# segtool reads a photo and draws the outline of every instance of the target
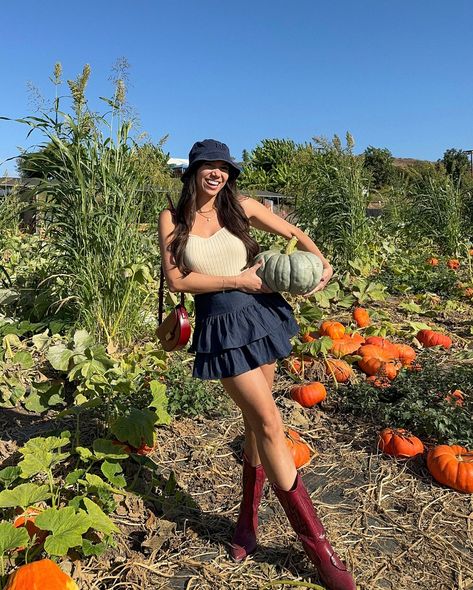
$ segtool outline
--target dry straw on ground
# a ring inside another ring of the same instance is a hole
[[[215,590],[313,588],[319,581],[289,525],[276,499],[267,485],[260,512],[259,550],[242,564],[234,564],[227,556],[227,547],[238,512],[240,492],[242,425],[236,412],[226,419],[176,420],[169,429],[159,429],[159,446],[152,458],[156,465],[156,482],[144,475],[143,481],[151,497],[173,472],[176,484],[170,487],[163,505],[164,514],[157,510],[156,504],[129,494],[120,505],[115,520],[123,533],[117,537],[117,546],[100,558],[74,561],[70,569],[82,588],[90,590],[147,589],[160,590]],[[360,590],[473,590],[473,496],[455,492],[434,483],[421,457],[407,461],[397,461],[376,452],[376,429],[357,418],[336,413],[335,392],[321,409],[305,410],[282,395],[290,383],[278,380],[278,402],[287,424],[296,428],[316,451],[310,463],[302,469],[302,475],[334,546],[353,571]],[[15,449],[5,436],[1,447],[3,459]],[[13,440],[12,415],[9,411],[8,439]],[[5,425],[5,416],[0,416],[0,426]],[[22,427],[22,437],[28,435]]]

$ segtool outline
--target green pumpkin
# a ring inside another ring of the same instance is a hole
[[[298,239],[294,237],[289,241],[284,254],[275,250],[268,250],[256,255],[254,263],[262,259],[263,263],[257,271],[257,275],[262,279],[263,283],[273,291],[280,292],[287,292],[293,294],[304,294],[310,292],[319,284],[323,271],[323,264],[319,257],[312,253],[304,251],[294,250]]]

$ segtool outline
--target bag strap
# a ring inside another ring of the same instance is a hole
[[[165,278],[162,264],[161,263],[160,274],[159,294],[158,317],[158,321],[160,325],[162,322],[164,310],[164,286]],[[169,193],[165,193],[169,204],[169,208],[173,216],[175,216],[176,211],[170,195]],[[180,304],[184,307],[184,294],[185,293],[181,292],[180,297]]]

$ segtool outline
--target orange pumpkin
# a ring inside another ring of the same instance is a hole
[[[34,507],[29,507],[24,512],[19,514],[15,519],[13,525],[16,528],[24,527],[27,531],[30,539],[36,538],[35,544],[41,544],[45,539],[49,532],[38,528],[35,524],[35,517],[43,511],[41,509]],[[26,547],[19,547],[18,550],[23,551]]]
[[[426,261],[426,265],[427,264],[431,266],[438,266],[439,264],[439,259],[435,257],[432,257]]]
[[[378,448],[386,454],[400,458],[405,458],[414,456],[423,453],[424,450],[424,446],[421,440],[404,429],[385,428],[379,433],[378,442]]]
[[[4,590],[79,590],[75,582],[52,561],[48,559],[43,559],[22,566],[10,574]]]
[[[356,307],[353,312],[353,318],[356,323],[358,327],[362,328],[367,327],[371,325],[371,319],[367,310],[361,307]]]
[[[398,354],[397,345],[385,338],[378,336],[371,336],[365,339],[365,344],[369,344],[377,346],[381,348],[391,355],[392,360],[398,358]]]
[[[316,340],[316,337],[312,334],[314,333],[307,332],[305,333],[303,333],[300,338],[302,342],[308,343]]]
[[[390,349],[384,349],[373,344],[366,344],[361,346],[358,353],[362,358],[358,361],[358,365],[363,372],[369,376],[380,375],[384,376],[390,379],[394,379],[396,377],[398,368],[394,362],[393,351]]]
[[[470,451],[463,447],[456,445],[440,445],[430,450],[427,457],[427,466],[432,476],[440,483],[459,491],[467,493],[473,493],[473,451]]]
[[[450,394],[448,394],[445,398],[446,402],[453,403],[458,406],[462,407],[464,404],[464,395],[462,391],[458,389],[454,391]]]
[[[471,250],[470,248],[468,252],[469,256],[473,256],[473,248]]]
[[[345,361],[338,359],[327,359],[325,366],[326,374],[330,376],[334,377],[337,383],[344,383],[350,380],[353,376],[353,371],[350,365]]]
[[[464,290],[464,296],[468,298],[473,298],[473,288],[471,287],[469,287]]]
[[[365,342],[364,338],[359,334],[356,333],[348,335],[346,333],[342,338],[334,339],[330,350],[334,357],[340,358],[349,354],[352,354],[358,350],[360,346]]]
[[[321,324],[320,331],[321,336],[327,336],[333,339],[337,339],[342,337],[345,333],[345,328],[340,322],[332,321],[325,321]]]
[[[458,269],[460,265],[460,261],[457,259],[450,259],[447,261],[447,265],[450,269],[454,270]]]
[[[296,357],[290,357],[286,359],[285,359],[283,363],[286,370],[291,373],[296,375],[300,374],[300,373],[302,369],[302,363],[300,359]]]
[[[303,385],[294,385],[290,390],[290,397],[304,407],[310,408],[326,399],[327,393],[325,386],[319,382],[314,382]]]
[[[429,329],[424,329],[419,331],[416,337],[419,342],[425,347],[429,347],[440,346],[447,349],[451,347],[452,341],[450,337],[446,335],[434,331]]]
[[[398,352],[398,356],[397,357],[401,363],[403,367],[409,366],[413,363],[416,357],[416,353],[414,349],[410,346],[405,344],[396,344],[395,346]]]
[[[297,469],[309,462],[310,458],[310,449],[308,445],[303,442],[299,434],[295,431],[291,429],[286,432],[286,444],[290,450],[294,460],[295,466]]]

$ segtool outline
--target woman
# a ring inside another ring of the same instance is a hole
[[[163,268],[169,289],[173,292],[189,292],[195,295],[196,319],[191,351],[196,353],[193,375],[201,379],[220,379],[225,390],[241,410],[245,429],[243,464],[243,498],[230,552],[234,561],[241,561],[256,549],[257,512],[264,482],[268,478],[307,554],[317,568],[321,578],[329,590],[351,590],[355,588],[354,580],[327,540],[323,526],[318,518],[286,444],[282,420],[272,396],[272,389],[276,359],[288,356],[291,350],[290,338],[299,331],[289,305],[281,295],[266,288],[256,273],[259,264],[251,264],[260,247],[249,235],[250,226],[289,238],[297,236],[299,249],[312,252],[321,258],[324,267],[322,279],[314,292],[323,288],[332,275],[332,268],[311,239],[297,227],[275,215],[256,200],[237,195],[236,182],[240,170],[232,160],[227,145],[208,139],[194,144],[189,155],[189,166],[182,178],[183,188],[174,216],[166,209],[160,214],[159,229]]]

